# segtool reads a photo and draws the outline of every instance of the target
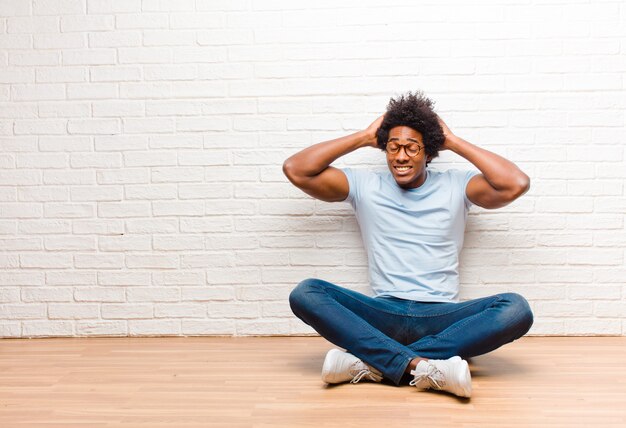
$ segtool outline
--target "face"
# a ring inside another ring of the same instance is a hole
[[[426,155],[423,143],[423,138],[421,133],[407,126],[399,126],[390,129],[387,144],[388,149],[394,146],[404,146],[395,154],[387,152],[386,154],[388,166],[395,180],[399,186],[405,189],[409,189],[418,187],[423,184],[426,178],[426,162],[431,159]],[[408,152],[417,145],[421,148],[415,156],[409,156]]]

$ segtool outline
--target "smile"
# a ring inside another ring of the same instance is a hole
[[[410,170],[411,168],[412,170],[412,166],[395,166],[394,168],[399,172],[405,172]]]

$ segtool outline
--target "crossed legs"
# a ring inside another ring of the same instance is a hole
[[[489,352],[524,335],[531,327],[534,317],[524,297],[514,293],[505,293],[459,303],[434,303],[418,302],[390,297],[370,297],[319,279],[305,279],[290,293],[289,302],[295,315],[329,341],[353,354],[381,372],[396,385],[406,383],[410,379],[407,373],[422,359],[446,359],[456,355],[467,358]]]

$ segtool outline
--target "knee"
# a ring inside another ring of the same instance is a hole
[[[528,332],[533,324],[534,318],[530,305],[524,297],[516,293],[504,293],[500,295],[500,303],[505,305],[505,310],[503,314],[506,318],[505,322],[516,330],[518,338],[522,336]]]
[[[310,303],[311,297],[311,291],[320,288],[320,279],[309,278],[300,282],[291,292],[289,296],[289,303],[291,308],[294,313],[296,313],[296,311],[304,309]]]

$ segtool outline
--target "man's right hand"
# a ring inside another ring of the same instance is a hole
[[[376,135],[378,130],[383,122],[385,114],[384,114],[379,117],[366,128],[365,132],[368,137],[367,145],[374,147],[378,147]]]

